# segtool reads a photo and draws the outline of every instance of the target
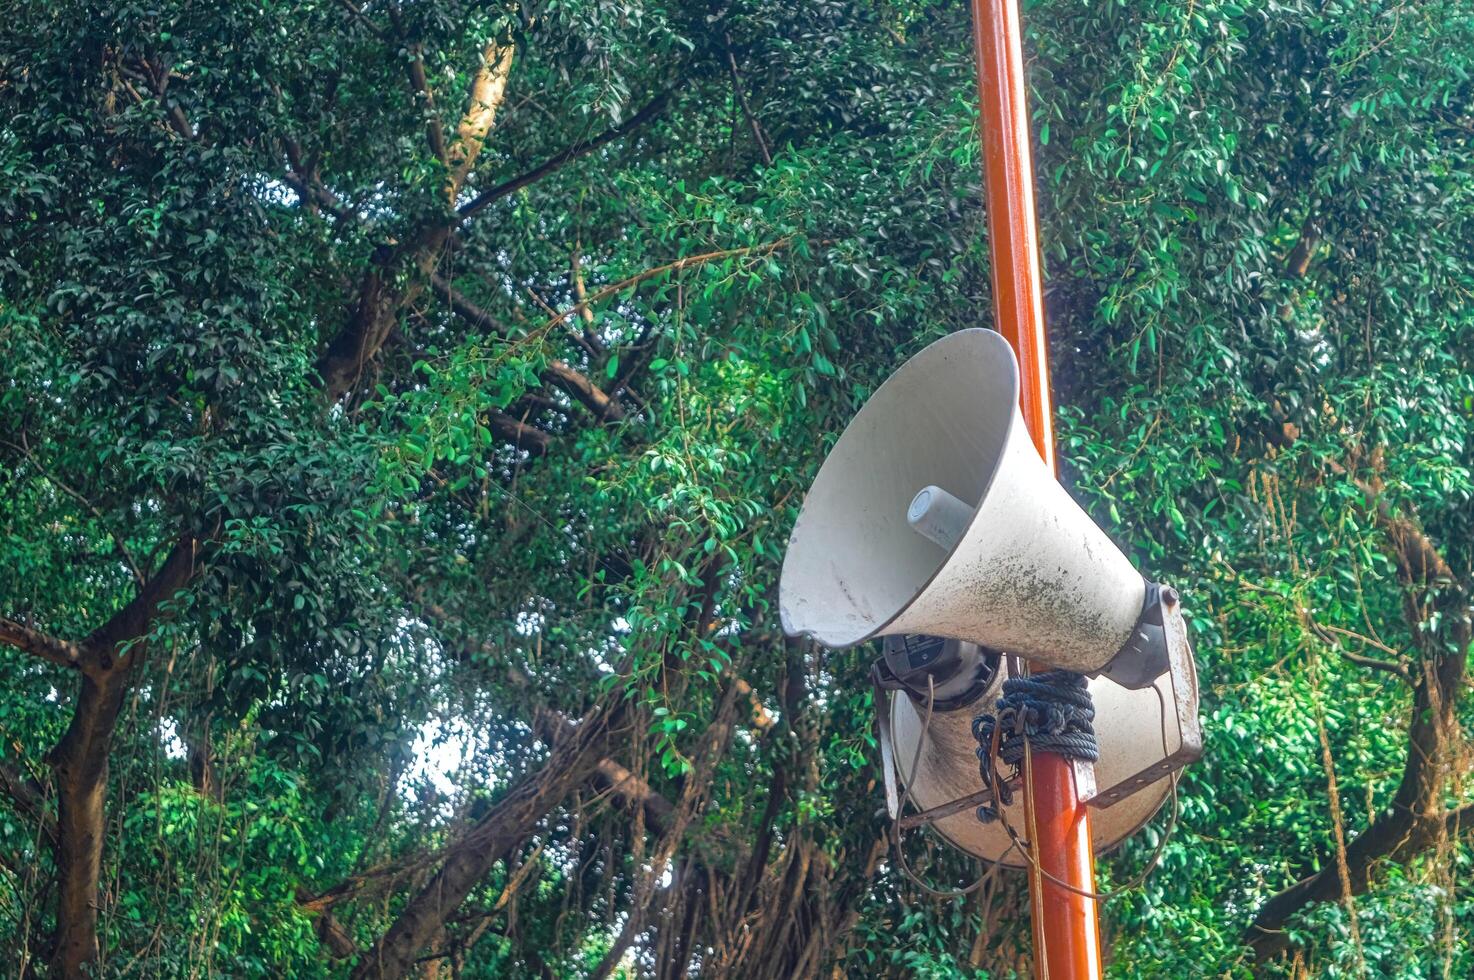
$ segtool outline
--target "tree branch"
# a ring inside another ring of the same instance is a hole
[[[345,959],[357,956],[360,952],[351,935],[335,917],[327,904],[317,905],[305,888],[299,888],[296,894],[297,903],[314,919],[315,930],[320,942],[327,947],[334,958]]]
[[[411,86],[417,98],[423,102],[422,108],[425,118],[427,143],[441,164],[449,168],[450,163],[444,128],[439,116],[434,97],[425,73],[422,47],[417,43],[410,46],[410,56],[407,68]]]
[[[379,893],[397,887],[400,882],[444,857],[444,850],[431,850],[387,862],[346,878],[335,885],[313,896],[304,889],[297,894],[297,902],[306,911],[314,914],[331,908],[365,893]]]
[[[1348,466],[1331,459],[1327,465],[1332,472],[1348,477],[1361,492],[1372,512],[1374,521],[1387,537],[1392,554],[1403,580],[1411,584],[1427,585],[1439,581],[1457,583],[1457,579],[1437,546],[1415,521],[1396,513],[1385,497],[1380,477],[1366,478],[1354,473],[1357,461],[1354,457]],[[1374,470],[1380,469],[1382,454],[1381,446],[1372,451],[1370,462]]]
[[[676,810],[672,803],[653,789],[647,781],[637,776],[613,758],[600,759],[594,770],[593,781],[600,789],[613,795],[628,810],[643,808],[646,824],[659,833],[669,827]],[[577,725],[564,714],[542,705],[534,705],[532,712],[534,726],[540,738],[550,744],[560,743],[577,736]],[[514,667],[508,667],[504,673],[513,686],[535,697],[531,682],[523,672]]]
[[[1315,251],[1321,239],[1321,234],[1319,225],[1313,215],[1307,217],[1303,223],[1297,240],[1286,261],[1285,274],[1292,278],[1303,278],[1307,272]]]
[[[638,112],[623,123],[594,138],[573,144],[521,175],[484,191],[458,209],[458,217],[463,220],[472,216],[496,201],[502,199],[539,180],[569,163],[631,132],[659,115],[669,102],[669,92],[662,92]]]
[[[1394,514],[1386,501],[1379,498],[1377,504],[1380,521],[1391,543],[1405,581],[1417,584],[1429,584],[1436,581],[1457,582],[1456,578],[1439,549],[1414,521]]]
[[[745,255],[766,255],[782,250],[790,244],[790,239],[786,237],[762,244],[683,257],[675,261],[651,268],[598,290],[586,299],[553,316],[541,329],[551,329],[580,311],[634,286],[672,271],[698,267],[712,262]]]
[[[625,419],[625,409],[616,399],[596,385],[586,375],[565,362],[553,359],[546,366],[543,373],[548,381],[560,388],[588,409],[595,417],[604,422],[616,422]],[[454,311],[473,326],[504,334],[507,330],[503,323],[455,289],[453,285],[438,274],[431,273],[431,283],[435,291],[444,298]],[[566,314],[562,316],[554,315],[557,321],[566,320]]]
[[[45,477],[52,484],[84,507],[98,522],[113,541],[118,553],[128,565],[136,584],[141,587],[144,583],[144,578],[137,563],[129,550],[122,536],[114,531],[100,510],[83,494],[69,485],[45,466],[30,448],[26,435],[23,430],[18,437],[21,441],[17,443],[0,439],[0,443],[24,455]]]
[[[1444,815],[1442,800],[1449,770],[1454,763],[1450,750],[1459,740],[1455,709],[1465,673],[1471,638],[1471,627],[1457,619],[1448,630],[1457,652],[1431,654],[1409,665],[1341,653],[1352,662],[1398,674],[1409,682],[1414,692],[1404,771],[1390,808],[1345,848],[1352,895],[1363,893],[1370,885],[1377,866],[1386,860],[1403,863],[1436,844],[1444,827],[1474,817],[1474,806]],[[1345,464],[1328,459],[1327,469],[1350,480],[1362,494],[1375,526],[1383,533],[1405,590],[1404,615],[1416,642],[1425,647],[1428,606],[1422,601],[1429,586],[1444,584],[1455,586],[1438,598],[1441,606],[1467,603],[1467,588],[1457,578],[1436,544],[1415,519],[1399,514],[1385,496],[1381,476],[1383,450],[1379,445],[1366,457],[1353,447]],[[1283,927],[1289,918],[1311,903],[1345,897],[1336,863],[1325,861],[1320,872],[1303,879],[1266,901],[1244,937],[1262,961],[1287,949],[1290,941]],[[1373,639],[1340,628],[1325,628],[1355,638],[1398,657],[1402,654]],[[1300,243],[1305,254],[1295,261],[1308,261],[1316,229],[1308,221]]]
[[[193,141],[197,134],[181,107],[176,104],[169,104],[166,94],[170,77],[169,70],[160,66],[145,56],[139,56],[132,62],[121,58],[116,64],[119,82],[135,104],[142,106],[148,101],[132,82],[137,81],[148,89],[163,110],[163,124],[174,134],[186,140]]]
[[[357,386],[369,361],[377,354],[396,326],[400,310],[421,293],[423,281],[396,286],[395,274],[407,264],[417,267],[422,276],[429,273],[455,226],[451,215],[429,219],[399,244],[383,244],[377,249],[359,287],[356,302],[346,322],[329,343],[315,366],[328,404],[336,403]],[[515,47],[492,42],[486,46],[468,97],[468,105],[457,132],[457,140],[446,149],[449,170],[446,189],[452,205],[492,125],[503,96]]]
[[[158,570],[128,604],[89,636],[84,645],[89,653],[87,667],[93,666],[93,660],[102,670],[111,670],[117,646],[136,640],[146,634],[160,604],[170,598],[188,583],[195,571],[195,559],[199,542],[191,535],[185,534],[180,537]],[[118,665],[127,668],[134,658],[134,650],[128,650]]]
[[[382,40],[387,40],[385,32],[372,22],[354,0],[340,0],[340,4],[352,15],[354,19],[367,29],[370,33]]]
[[[1371,887],[1377,868],[1386,861],[1404,864],[1436,844],[1450,816],[1443,811],[1442,801],[1449,765],[1449,751],[1456,732],[1456,698],[1461,685],[1471,641],[1467,627],[1457,635],[1458,652],[1445,658],[1437,667],[1425,661],[1423,675],[1415,682],[1407,749],[1402,776],[1390,808],[1374,820],[1366,830],[1347,845],[1345,864],[1351,895],[1360,895]],[[1302,909],[1316,902],[1347,898],[1336,860],[1323,861],[1321,870],[1293,884],[1264,903],[1243,938],[1262,962],[1285,951],[1290,946],[1285,924]]]
[[[0,642],[59,666],[74,668],[81,667],[84,652],[75,644],[52,636],[5,617],[0,617]]]
[[[152,87],[159,101],[166,105],[166,115],[169,126],[183,139],[192,141],[197,137],[197,132],[189,121],[181,106],[176,103],[168,104],[166,92],[169,86],[171,70],[167,66],[145,59],[143,65],[150,77]]]
[[[389,928],[363,957],[352,975],[355,980],[396,980],[403,977],[445,922],[496,863],[509,856],[548,812],[558,805],[576,786],[590,777],[610,736],[610,713],[597,708],[577,725],[575,737],[555,745],[546,763],[516,782],[486,814],[450,848],[445,862],[424,888],[409,900]]]
[[[1344,659],[1353,664],[1371,669],[1394,674],[1410,685],[1414,683],[1410,674],[1405,665],[1393,662],[1375,659],[1350,652],[1338,646],[1338,653]]]
[[[379,350],[394,325],[400,298],[388,283],[389,268],[398,256],[393,248],[384,246],[377,250],[359,287],[357,300],[347,321],[331,340],[317,362],[316,367],[326,401],[330,404],[336,403],[356,385],[367,363]]]
[[[492,410],[486,413],[487,425],[496,436],[503,441],[511,443],[517,448],[527,452],[532,458],[542,455],[550,448],[553,437],[551,433],[526,423],[503,412]]]
[[[626,414],[623,406],[613,397],[596,385],[584,374],[562,361],[549,361],[543,372],[549,380],[587,408],[601,422],[611,423],[623,420]]]
[[[613,795],[626,809],[643,806],[646,823],[658,832],[669,826],[675,807],[641,778],[612,758],[603,758],[595,767],[593,781],[600,789]],[[575,737],[577,725],[564,714],[541,703],[529,677],[517,667],[508,665],[504,670],[504,676],[513,687],[527,695],[532,723],[540,738],[549,744],[556,744]],[[419,605],[420,614],[443,630],[452,620],[451,615],[437,603],[424,602]],[[482,642],[466,652],[494,655],[497,649],[488,643]],[[749,694],[752,690],[744,681],[737,679],[739,693]]]
[[[1449,812],[1445,815],[1445,826],[1449,834],[1457,835],[1474,829],[1474,802]]]
[[[591,974],[591,980],[605,980],[619,964],[625,951],[646,924],[658,879],[662,876],[710,785],[711,775],[731,736],[731,724],[737,690],[735,685],[729,683],[695,754],[694,764],[685,781],[679,802],[666,829],[661,834],[648,868],[635,888],[621,933]]]
[[[726,35],[725,40],[728,47],[727,58],[734,89],[740,106],[752,130],[763,160],[766,165],[771,166],[773,161],[764,132],[750,107],[734,54],[730,49],[731,40],[730,35]]]
[[[1333,648],[1344,659],[1351,663],[1372,669],[1391,673],[1399,677],[1412,688],[1417,686],[1404,660],[1394,661],[1376,659],[1347,650],[1337,637],[1342,636],[1357,640],[1366,645],[1373,646],[1391,655],[1401,657],[1399,652],[1372,638],[1354,631],[1317,622],[1307,609],[1302,608],[1299,613],[1305,625],[1314,635]]]
[[[585,281],[582,270],[582,258],[580,245],[576,243],[570,258],[570,275],[573,294],[576,303],[585,303],[587,298]],[[603,344],[593,331],[595,317],[591,309],[584,305],[581,311],[583,345],[592,357],[596,357],[604,352]]]
[[[296,192],[300,200],[311,209],[322,209],[340,220],[345,221],[353,217],[350,211],[336,195],[323,184],[315,166],[311,168],[305,167],[300,144],[294,139],[284,136],[282,142],[288,161],[288,170],[284,177],[285,182]]]
[[[504,336],[508,331],[506,324],[486,310],[470,300],[455,288],[452,283],[436,272],[432,272],[429,277],[433,289],[451,308],[458,315],[468,322],[474,328],[481,329]]]
[[[605,757],[597,764],[593,781],[602,791],[611,793],[628,811],[638,807],[643,809],[645,822],[655,833],[664,833],[671,825],[676,811],[671,802],[652,788],[647,781],[637,776],[613,759]],[[565,724],[572,724],[564,719]]]
[[[456,139],[448,149],[445,157],[449,171],[448,196],[453,204],[483,147],[488,134],[495,124],[496,112],[503,101],[516,45],[495,40],[488,43],[483,50],[480,65],[471,85],[467,105],[457,129]]]
[[[1452,746],[1458,741],[1457,706],[1474,629],[1458,620],[1449,628],[1456,652],[1419,661],[1420,673],[1386,662],[1346,655],[1350,660],[1403,675],[1412,686],[1413,694],[1404,769],[1390,808],[1345,848],[1346,886],[1341,881],[1342,866],[1334,861],[1322,862],[1322,869],[1275,895],[1263,905],[1243,937],[1262,961],[1285,951],[1290,944],[1284,925],[1300,910],[1313,903],[1360,894],[1370,888],[1377,866],[1388,860],[1403,864],[1436,844],[1448,819],[1442,808]],[[1381,448],[1370,454],[1371,478],[1358,476],[1356,454],[1347,466],[1330,461],[1332,471],[1350,478],[1362,493],[1398,567],[1399,580],[1406,587],[1405,614],[1414,637],[1420,636],[1425,622],[1417,591],[1437,582],[1459,584],[1438,548],[1416,522],[1397,513],[1385,497],[1379,477]],[[1313,630],[1326,638],[1304,609],[1300,612]]]

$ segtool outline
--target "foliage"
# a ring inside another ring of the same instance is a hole
[[[966,4],[919,1],[725,4],[265,2],[247,5],[10,3],[0,68],[0,618],[85,646],[86,670],[28,651],[9,626],[0,650],[0,928],[23,973],[58,957],[58,799],[77,787],[58,747],[89,713],[83,676],[117,693],[115,734],[106,742],[96,975],[359,976],[434,876],[513,812],[524,790],[572,774],[442,920],[423,953],[457,976],[709,975],[1008,976],[1027,965],[1026,897],[1017,879],[951,903],[924,898],[881,851],[866,650],[827,654],[781,639],[773,603],[783,544],[807,484],[844,422],[901,359],[944,332],[987,322],[988,273]],[[1036,2],[1025,7],[1061,452],[1074,493],[1144,569],[1182,587],[1198,645],[1208,757],[1183,777],[1180,820],[1157,873],[1104,911],[1115,975],[1462,975],[1471,971],[1468,849],[1454,830],[1376,867],[1367,894],[1300,903],[1284,926],[1297,958],[1254,957],[1245,929],[1287,885],[1338,863],[1336,841],[1362,838],[1394,812],[1431,674],[1468,654],[1474,380],[1470,76],[1474,6],[1323,2]],[[1461,698],[1436,738],[1436,820],[1466,802]],[[1130,878],[1165,831],[1163,819],[1102,864],[1102,887]],[[143,580],[168,583],[140,630],[98,647],[99,629],[126,619]],[[937,884],[963,884],[978,870],[930,841],[913,858]],[[1434,545],[1447,575],[1408,565],[1418,541]]]

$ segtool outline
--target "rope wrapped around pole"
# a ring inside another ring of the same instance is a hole
[[[1008,780],[999,772],[998,763],[1007,764],[1016,776],[1023,762],[1027,745],[1040,752],[1049,752],[1072,759],[1094,762],[1099,760],[1099,748],[1093,725],[1095,710],[1085,676],[1070,671],[1057,670],[1006,680],[995,712],[977,715],[971,728],[978,745],[979,772],[985,786],[994,791],[993,801],[978,808],[976,817],[985,825],[999,819],[998,807],[1012,804],[1013,796]]]

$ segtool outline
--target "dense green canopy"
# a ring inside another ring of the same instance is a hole
[[[899,873],[884,836],[866,675],[873,648],[831,654],[781,637],[775,594],[784,541],[810,478],[847,419],[904,357],[947,331],[991,322],[967,6],[962,3],[737,0],[728,4],[427,0],[116,4],[13,0],[0,44],[0,937],[18,976],[1007,977],[1030,968],[1023,880],[1004,875],[969,899],[934,900]],[[1102,909],[1116,976],[1467,976],[1474,968],[1463,736],[1474,567],[1474,159],[1474,3],[1039,0],[1025,7],[1048,305],[1066,483],[1143,569],[1182,588],[1199,652],[1208,756],[1183,777],[1180,822],[1155,874]],[[980,869],[924,836],[907,853],[936,887],[963,885]],[[1133,876],[1166,828],[1165,816],[1101,866],[1103,888]]]

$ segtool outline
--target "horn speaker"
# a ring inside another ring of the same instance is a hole
[[[950,334],[913,357],[876,391],[841,436],[819,471],[790,536],[780,581],[780,615],[788,633],[810,636],[825,646],[842,649],[883,634],[926,634],[973,642],[1055,667],[1089,674],[1103,668],[1127,645],[1146,604],[1148,583],[1051,475],[1033,446],[1018,409],[1019,374],[1012,348],[993,330],[971,329]]]
[[[1201,755],[1196,674],[1176,591],[1147,581],[1056,480],[1033,446],[1018,408],[1019,371],[1012,347],[994,330],[970,329],[947,335],[911,358],[875,392],[845,430],[820,468],[791,533],[780,580],[780,611],[785,631],[840,649],[882,636],[890,638],[874,671],[890,809],[897,815],[892,776],[898,778],[925,821],[960,849],[989,860],[1018,865],[1025,862],[1001,822],[983,824],[963,801],[982,792],[971,719],[994,705],[1015,659],[1089,675],[1100,754],[1089,790],[1096,847],[1103,850],[1131,835],[1159,808],[1170,788],[1169,774]],[[1004,814],[1015,831],[1026,837],[1021,793]],[[932,704],[931,725],[922,731],[928,700]]]

